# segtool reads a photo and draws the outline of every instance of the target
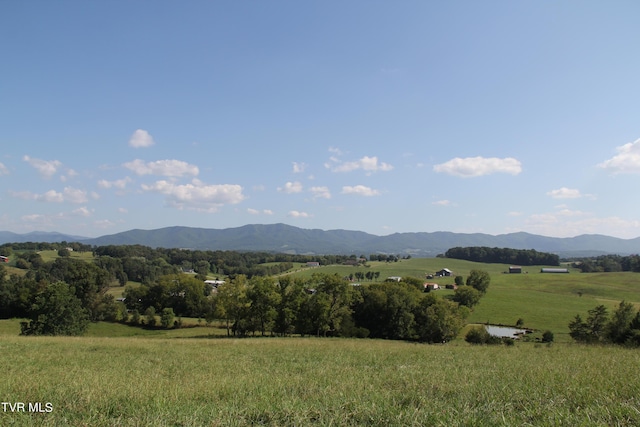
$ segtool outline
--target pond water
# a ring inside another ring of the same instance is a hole
[[[521,335],[531,332],[527,330],[512,327],[489,325],[485,325],[485,328],[490,335],[495,336],[502,337],[517,338]]]

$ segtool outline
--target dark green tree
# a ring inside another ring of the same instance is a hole
[[[598,306],[588,311],[588,315],[586,321],[583,321],[581,315],[576,315],[574,319],[569,323],[570,336],[577,342],[587,343],[591,344],[604,342],[607,337],[608,314],[605,305],[598,305]]]
[[[450,341],[456,337],[464,325],[465,320],[469,313],[468,307],[461,307],[456,303],[446,299],[436,297],[432,294],[428,294],[419,303],[415,313],[417,334],[420,341],[432,343],[441,343]]]
[[[273,330],[274,324],[277,314],[276,308],[280,302],[281,297],[276,286],[275,280],[270,277],[265,277],[255,276],[249,280],[249,285],[247,291],[247,297],[250,302],[249,313],[255,327],[264,336],[267,330]]]
[[[277,304],[274,331],[283,336],[289,335],[295,331],[295,326],[298,322],[298,318],[300,314],[301,307],[307,298],[303,280],[298,278],[295,279],[290,276],[282,276],[277,283],[277,290],[280,296],[279,303]]]
[[[608,341],[618,344],[623,344],[628,341],[631,336],[632,324],[637,313],[632,303],[621,301],[617,309],[614,311],[610,320],[606,327],[606,337]]]
[[[487,290],[490,284],[490,276],[488,272],[481,270],[472,270],[467,278],[466,283],[467,285],[472,287],[484,294]]]
[[[21,335],[83,335],[88,327],[89,319],[86,311],[82,306],[82,302],[75,294],[75,290],[64,282],[57,282],[48,286],[43,292],[36,296],[33,304],[29,312],[30,322],[22,322],[21,327]]]
[[[458,287],[454,292],[452,300],[465,307],[473,308],[477,304],[478,304],[482,296],[482,293],[476,289],[470,286],[463,286]]]
[[[156,311],[154,307],[155,306],[149,306],[145,311],[144,313],[146,322],[147,325],[152,327],[156,325],[157,322],[156,317]]]

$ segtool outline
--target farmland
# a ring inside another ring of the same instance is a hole
[[[424,345],[397,341],[318,338],[205,339],[137,337],[29,338],[3,334],[0,353],[5,379],[0,385],[0,396],[6,402],[49,402],[53,409],[50,413],[0,413],[3,425],[135,426],[140,425],[220,426],[281,425],[461,426],[468,425],[574,425],[631,426],[640,423],[640,382],[636,374],[639,367],[637,351],[622,348],[524,343],[511,347],[471,346],[461,341],[443,345]]]
[[[380,281],[389,276],[422,276],[446,267],[465,277],[474,268],[491,273],[491,287],[468,319],[472,323],[515,324],[519,318],[530,328],[554,331],[555,343],[520,342],[513,346],[472,346],[459,338],[447,344],[430,345],[386,340],[331,338],[229,338],[216,320],[210,327],[200,319],[183,319],[184,329],[146,329],[114,323],[92,323],[85,337],[20,337],[18,319],[0,320],[0,360],[5,380],[0,383],[0,397],[3,402],[48,402],[54,408],[50,413],[0,412],[1,425],[131,425],[231,426],[258,425],[549,425],[638,425],[640,421],[640,387],[637,350],[618,347],[585,346],[570,342],[567,326],[572,317],[602,303],[612,309],[622,298],[640,307],[640,275],[635,273],[541,274],[539,266],[525,268],[525,274],[503,274],[509,266],[456,260],[415,258],[391,262],[370,262],[367,267],[329,266],[309,269],[297,264],[288,274],[309,277],[314,272],[338,273],[344,277],[355,271],[381,271]],[[429,280],[443,285],[454,282],[452,276]],[[444,297],[453,291],[439,290],[436,294]]]

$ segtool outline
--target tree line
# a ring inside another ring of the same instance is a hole
[[[628,271],[635,272],[640,272],[640,256],[636,254],[636,255],[623,256],[619,255],[605,255],[587,258],[572,259],[572,266],[584,273],[601,272],[624,272]]]
[[[368,286],[356,286],[337,274],[314,273],[311,278],[258,276],[250,278],[240,275],[221,285],[211,293],[196,279],[183,275],[167,276],[151,286],[126,287],[125,302],[129,311],[133,313],[132,322],[141,322],[148,318],[153,322],[153,313],[165,312],[169,307],[176,316],[185,315],[203,317],[209,322],[219,318],[223,321],[230,336],[265,335],[287,336],[291,334],[325,336],[366,337],[411,340],[426,342],[445,342],[453,339],[464,325],[470,310],[488,288],[490,278],[487,272],[473,271],[467,280],[468,285],[461,286],[451,300],[424,292],[422,281],[414,278],[405,278],[401,282],[372,284]],[[473,291],[478,298],[472,300],[457,297]]]
[[[512,264],[524,266],[539,265],[546,265],[557,266],[561,263],[558,255],[544,252],[539,252],[533,249],[529,249],[525,250],[508,248],[472,247],[455,247],[445,251],[444,257],[484,263],[493,263]]]
[[[640,347],[640,311],[636,310],[633,304],[623,301],[622,300],[610,316],[607,308],[603,305],[599,305],[588,311],[585,320],[578,313],[569,324],[570,336],[577,342],[588,344],[616,344],[634,347]]]

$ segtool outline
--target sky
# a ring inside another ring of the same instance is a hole
[[[640,26],[638,1],[399,1],[150,1],[0,1],[0,230],[16,232],[55,231],[90,238],[129,230],[182,226],[223,229],[250,224],[284,223],[307,229],[348,229],[379,235],[406,232],[510,233],[521,231],[559,238],[594,233],[630,239],[640,236]]]

